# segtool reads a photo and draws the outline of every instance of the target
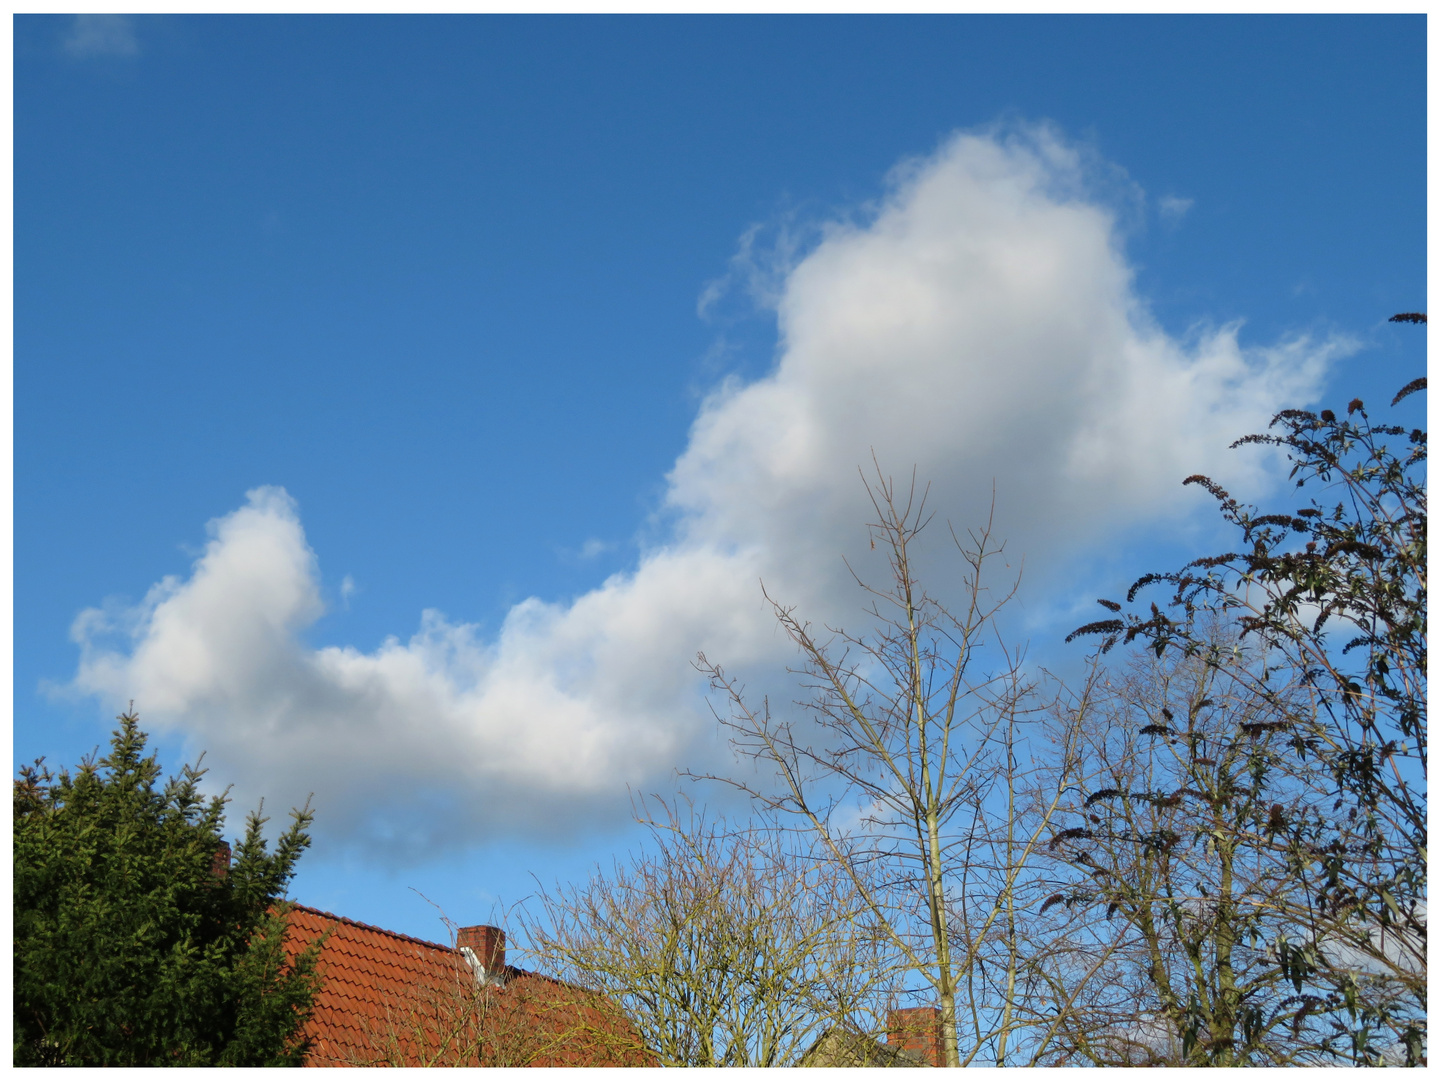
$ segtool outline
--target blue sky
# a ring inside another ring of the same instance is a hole
[[[672,770],[718,753],[689,658],[699,647],[769,688],[785,658],[758,602],[758,577],[821,617],[855,610],[837,569],[864,542],[856,470],[874,446],[888,468],[934,479],[940,513],[962,525],[984,511],[995,480],[1001,529],[1027,558],[1024,631],[1051,663],[1072,662],[1057,642],[1098,595],[1214,538],[1178,480],[1200,470],[1261,496],[1271,474],[1223,446],[1283,405],[1386,400],[1424,367],[1424,332],[1383,320],[1425,306],[1425,24],[1421,18],[18,18],[15,25],[15,758],[71,762],[105,739],[110,715],[131,696],[170,766],[205,748],[216,779],[236,784],[235,818],[264,794],[272,811],[316,791],[317,839],[294,890],[299,900],[426,937],[443,933],[418,889],[463,923],[484,920],[540,878],[566,877],[626,846],[626,787],[672,789]]]

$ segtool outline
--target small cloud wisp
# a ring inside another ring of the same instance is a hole
[[[67,54],[78,59],[98,57],[113,57],[128,58],[138,56],[140,49],[133,22],[128,16],[112,14],[82,14],[75,16],[61,42],[62,47]]]

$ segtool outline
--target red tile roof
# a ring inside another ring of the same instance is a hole
[[[296,904],[288,914],[287,953],[293,956],[324,935],[317,968],[323,982],[304,1032],[310,1043],[306,1065],[643,1065],[652,1063],[623,1017],[603,998],[563,982],[508,966],[498,984],[480,988],[465,960],[451,947],[393,932]]]

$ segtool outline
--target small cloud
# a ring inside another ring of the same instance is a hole
[[[719,301],[729,292],[731,284],[730,276],[727,274],[706,283],[697,300],[696,313],[702,319],[708,319],[711,312]]]
[[[348,610],[351,597],[357,592],[358,588],[352,576],[347,573],[342,580],[339,590],[341,600],[347,610]]]
[[[100,56],[131,57],[138,55],[139,47],[131,18],[121,15],[99,14],[77,14],[61,44],[66,52],[77,58],[87,58]]]
[[[553,545],[552,549],[558,561],[564,565],[573,566],[594,561],[598,557],[617,550],[621,545],[614,541],[608,541],[593,537],[586,540],[577,547],[561,545]]]
[[[615,548],[615,543],[604,541],[597,538],[590,538],[585,541],[579,552],[579,558],[583,560],[593,559]]]
[[[1177,223],[1187,214],[1194,204],[1194,199],[1168,195],[1161,197],[1158,201],[1158,208],[1161,218],[1172,223]]]
[[[742,295],[746,303],[761,311],[776,310],[784,291],[785,280],[799,262],[804,248],[814,237],[815,230],[796,223],[791,215],[786,215],[773,225],[753,224],[742,233],[735,254],[731,256],[726,272],[704,286],[697,300],[696,313],[704,321],[714,321],[718,314],[717,308],[733,294]]]

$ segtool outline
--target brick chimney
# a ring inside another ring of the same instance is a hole
[[[231,860],[231,848],[228,842],[222,840],[212,859],[212,876],[218,879],[226,879]]]
[[[457,933],[456,944],[457,950],[468,950],[480,967],[476,974],[481,981],[488,981],[499,976],[505,970],[505,932],[498,927],[486,925],[461,927]]]
[[[891,1010],[887,1018],[887,1045],[911,1052],[932,1067],[945,1067],[945,1058],[941,1022],[941,1010],[936,1007],[915,1007]]]

